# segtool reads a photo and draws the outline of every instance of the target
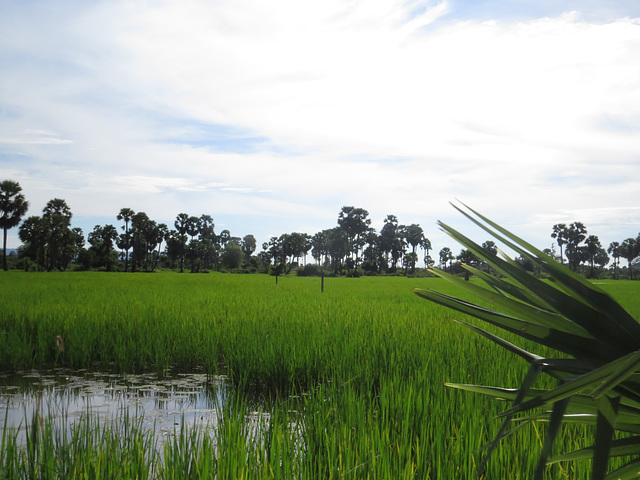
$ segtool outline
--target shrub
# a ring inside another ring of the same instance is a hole
[[[320,266],[313,264],[308,264],[298,268],[296,272],[298,276],[322,276],[323,270]]]

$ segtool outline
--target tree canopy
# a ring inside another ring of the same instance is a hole
[[[454,274],[464,272],[459,265],[467,264],[489,273],[494,273],[485,261],[473,257],[469,251],[461,251],[457,256],[445,245],[435,259],[431,257],[432,243],[418,223],[402,224],[396,215],[387,214],[379,231],[374,230],[368,210],[354,206],[343,206],[338,213],[336,225],[311,235],[304,232],[285,232],[264,242],[260,252],[254,235],[235,236],[225,228],[217,234],[213,217],[208,214],[194,215],[184,212],[178,213],[171,228],[152,219],[144,212],[125,207],[114,215],[121,225],[96,225],[87,237],[88,245],[85,249],[83,231],[71,227],[72,212],[64,199],[55,198],[46,203],[41,216],[32,216],[23,220],[29,205],[16,182],[5,180],[0,185],[1,224],[4,230],[3,266],[6,270],[6,238],[8,229],[19,226],[18,236],[23,243],[19,250],[21,267],[42,270],[65,270],[73,263],[78,268],[113,270],[129,272],[154,271],[158,266],[192,272],[206,272],[212,269],[291,273],[295,268],[306,266],[309,258],[317,265],[309,271],[324,271],[339,275],[415,273],[422,258],[425,269],[437,263]],[[591,277],[601,276],[612,257],[613,276],[617,279],[621,258],[627,259],[627,276],[632,279],[636,259],[640,253],[640,235],[610,244],[607,250],[603,248],[599,237],[590,233],[581,221],[553,224],[551,235],[559,248],[559,259],[553,247],[544,251],[572,269]],[[498,255],[498,248],[492,240],[481,245],[491,255]]]

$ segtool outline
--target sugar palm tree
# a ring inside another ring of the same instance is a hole
[[[633,279],[633,273],[632,264],[633,260],[637,257],[638,253],[638,244],[637,239],[633,238],[628,238],[623,241],[619,247],[620,255],[623,258],[627,259],[628,265],[629,279]]]
[[[607,251],[614,259],[613,263],[614,269],[614,279],[618,280],[618,274],[619,260],[621,255],[620,248],[620,243],[615,241],[611,242],[607,250]]]
[[[452,297],[431,289],[415,291],[421,297],[480,319],[528,340],[557,351],[559,358],[546,358],[527,351],[491,333],[465,322],[460,322],[528,362],[530,368],[518,389],[449,383],[448,386],[510,400],[512,405],[500,415],[505,419],[496,437],[487,447],[485,457],[479,464],[479,473],[484,472],[487,462],[499,441],[518,429],[532,422],[543,420],[549,423],[534,479],[541,480],[547,464],[563,461],[592,460],[592,480],[637,478],[640,470],[640,340],[640,324],[606,293],[541,251],[470,208],[464,206],[455,208],[517,254],[532,262],[549,279],[543,280],[535,277],[506,255],[496,256],[449,226],[440,222],[441,229],[493,267],[501,276],[493,276],[469,266],[463,266],[485,282],[488,288],[462,280],[441,270],[432,271],[492,305],[495,310]],[[568,422],[579,422],[594,425],[593,446],[551,457],[552,448],[561,426]],[[557,387],[547,390],[531,388],[537,378],[543,372],[557,380]],[[625,456],[632,458],[628,463],[609,473],[609,459],[614,456]],[[513,419],[519,419],[520,423],[512,428]]]
[[[553,226],[553,230],[551,236],[552,238],[556,239],[558,245],[560,249],[560,258],[562,264],[563,262],[563,246],[567,243],[566,234],[567,227],[565,223],[560,223]]]
[[[126,273],[128,269],[129,251],[131,247],[131,239],[129,233],[129,224],[134,217],[135,213],[132,209],[128,208],[122,208],[117,216],[117,220],[125,222],[124,233],[121,239],[120,245],[125,251],[125,266],[124,270]]]
[[[6,255],[7,233],[9,229],[17,226],[22,218],[26,213],[28,209],[28,203],[25,199],[24,195],[20,193],[22,190],[18,182],[9,180],[5,180],[0,183],[0,226],[3,230],[3,270],[8,270]]]

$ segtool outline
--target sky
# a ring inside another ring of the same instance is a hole
[[[582,1],[556,0],[464,1],[330,0],[216,1],[210,0],[0,1],[0,178],[19,182],[30,205],[28,215],[39,215],[49,199],[64,198],[73,212],[72,226],[89,233],[95,225],[120,224],[115,218],[122,207],[146,212],[152,220],[172,226],[178,213],[213,216],[217,233],[226,228],[234,236],[255,235],[259,245],[273,236],[294,232],[314,233],[335,226],[342,206],[364,207],[378,231],[391,213],[403,224],[420,223],[436,251],[449,245],[456,254],[461,248],[437,229],[439,219],[481,242],[488,239],[449,205],[460,200],[541,248],[550,248],[554,223],[579,221],[606,246],[640,233],[640,3],[635,0]],[[10,230],[8,247],[18,247],[17,229]]]

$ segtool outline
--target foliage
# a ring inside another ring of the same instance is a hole
[[[554,351],[553,356],[541,356],[527,351],[483,329],[461,322],[504,348],[529,362],[530,367],[518,390],[463,384],[448,384],[453,387],[486,394],[511,401],[513,405],[501,414],[505,421],[492,442],[488,443],[486,454],[479,466],[479,473],[483,473],[497,444],[526,425],[541,420],[549,421],[549,425],[534,477],[542,480],[546,465],[565,461],[587,459],[592,460],[591,480],[609,478],[624,479],[637,478],[640,465],[640,382],[636,372],[640,371],[640,324],[605,292],[580,277],[539,250],[473,210],[457,208],[465,216],[522,257],[532,262],[550,278],[550,282],[535,278],[506,256],[500,258],[490,254],[476,243],[442,222],[440,227],[453,238],[490,264],[502,277],[487,275],[469,266],[465,267],[483,279],[489,288],[466,284],[442,271],[437,271],[438,275],[460,286],[494,307],[488,308],[433,290],[415,290],[419,296],[475,317]],[[561,426],[571,422],[577,422],[593,426],[595,430],[592,446],[550,457]],[[532,388],[542,372],[557,380],[557,385],[551,388]],[[628,463],[607,474],[611,457],[633,455]],[[573,234],[564,230],[568,246],[584,233],[577,224]]]
[[[18,182],[9,180],[5,180],[0,183],[0,227],[3,231],[3,268],[6,272],[8,270],[6,250],[7,248],[7,234],[8,230],[17,226],[22,218],[26,213],[29,205],[24,196],[21,192],[22,190]]]
[[[84,244],[84,238],[80,228],[71,228],[72,213],[64,200],[55,198],[51,200],[46,204],[41,217],[33,216],[26,219],[19,228],[19,237],[24,243],[22,255],[31,259],[40,269],[50,271],[56,269],[61,271],[65,270],[76,257]]]
[[[297,276],[322,276],[323,272],[322,268],[317,265],[311,264],[306,265],[298,268],[296,272]]]
[[[135,213],[132,209],[128,208],[122,208],[118,214],[116,218],[120,221],[126,222],[123,228],[124,232],[119,238],[117,244],[124,252],[125,265],[124,272],[128,271],[129,250],[131,247],[131,237],[129,231],[129,225]]]
[[[229,242],[224,248],[222,255],[222,264],[226,269],[231,270],[239,268],[242,262],[244,255],[242,249],[239,245]]]
[[[106,225],[103,227],[96,225],[93,230],[88,236],[88,241],[91,246],[90,250],[95,253],[95,257],[96,259],[93,266],[104,266],[107,271],[111,271],[113,261],[112,256],[114,244],[118,237],[117,229],[112,225]]]
[[[30,217],[21,226],[21,239],[25,239],[20,251],[22,268],[37,270],[67,269],[72,262],[81,269],[140,271],[154,272],[156,267],[206,272],[214,268],[220,271],[222,251],[229,242],[241,246],[244,254],[243,267],[235,271],[269,271],[272,263],[284,265],[288,274],[295,266],[306,265],[309,251],[317,264],[336,275],[354,276],[396,273],[403,267],[403,275],[414,274],[423,260],[425,270],[439,259],[430,257],[432,246],[419,224],[402,225],[395,215],[387,215],[379,232],[373,229],[366,209],[352,206],[342,206],[335,227],[323,230],[312,236],[303,232],[283,233],[262,244],[262,251],[256,253],[257,241],[252,234],[236,238],[227,229],[216,234],[212,217],[204,214],[199,217],[178,213],[171,231],[165,224],[157,224],[144,213],[122,208],[116,218],[124,223],[121,234],[113,241],[113,225],[96,226],[88,238],[90,247],[85,251],[82,232],[67,225],[69,236],[59,235],[71,218],[70,210],[59,205],[42,217],[49,217],[50,223],[40,222],[40,217]],[[598,237],[587,234],[586,227],[580,222],[555,224],[551,235],[559,244],[561,264],[567,258],[570,268],[592,278],[606,277],[609,258]],[[627,258],[630,278],[634,275],[631,267],[640,252],[640,240],[630,237],[621,244],[614,242],[608,248],[613,257],[613,276],[617,278],[620,257]],[[439,258],[441,265],[451,273],[468,275],[453,259],[465,264],[466,251],[457,257],[445,246]],[[119,250],[121,263],[114,257],[113,242]],[[66,204],[63,199],[52,199],[44,210],[56,202]],[[482,262],[475,266],[488,272],[489,267]],[[489,240],[486,248],[495,248]],[[581,265],[585,263],[590,265],[589,271]]]
[[[0,371],[7,372],[49,366],[122,372],[153,371],[161,374],[200,371],[227,374],[239,397],[216,411],[224,429],[180,430],[178,436],[162,435],[170,444],[154,462],[162,469],[156,478],[186,478],[186,472],[211,472],[194,478],[211,478],[402,479],[471,479],[476,465],[469,453],[481,448],[499,429],[492,417],[500,413],[502,404],[442,386],[447,379],[491,385],[517,382],[526,371],[526,364],[515,362],[506,350],[493,348],[471,331],[451,321],[457,313],[408,294],[414,287],[437,289],[449,295],[472,299],[464,290],[439,278],[374,277],[326,278],[322,294],[320,278],[288,276],[275,279],[266,275],[183,275],[162,270],[152,275],[86,272],[37,275],[14,271],[0,277]],[[523,428],[504,440],[509,456],[498,450],[487,470],[487,478],[532,478],[541,444],[540,432]],[[61,446],[51,455],[37,457],[57,462],[104,460],[113,463],[148,462],[154,450],[136,447],[136,435],[120,439],[131,444],[124,459],[101,426],[95,434],[77,436],[85,441],[83,451]],[[638,282],[609,282],[602,285],[639,315]],[[557,443],[568,449],[584,448],[589,428],[577,424],[560,433]],[[557,480],[583,480],[589,477],[589,464],[565,467],[562,463],[555,467]],[[258,432],[253,428],[258,416],[267,422],[267,428]],[[61,355],[54,339],[60,334],[66,349]],[[478,276],[462,284],[478,284]],[[268,401],[256,405],[256,395]]]
[[[632,261],[637,257],[640,252],[640,242],[638,242],[638,239],[632,238],[627,238],[622,242],[618,248],[619,255],[624,258],[628,261],[628,265],[629,279],[633,279]]]

